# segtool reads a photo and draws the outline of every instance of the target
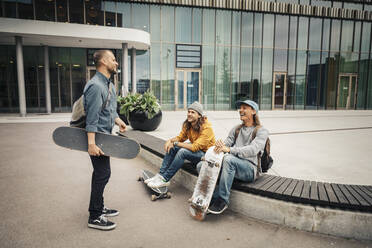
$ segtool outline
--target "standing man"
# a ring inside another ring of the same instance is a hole
[[[166,154],[163,160],[159,173],[152,178],[145,180],[145,182],[150,187],[157,188],[169,185],[170,180],[182,166],[184,163],[185,158],[196,165],[201,159],[201,158],[209,148],[215,144],[215,138],[213,130],[210,123],[207,118],[208,117],[203,116],[203,112],[202,105],[198,102],[193,102],[188,108],[187,119],[184,121],[182,129],[179,135],[166,141],[164,148],[165,148]],[[184,143],[187,139],[192,143]]]
[[[90,156],[93,167],[93,171],[91,185],[91,194],[90,198],[88,227],[103,230],[111,230],[115,228],[116,224],[107,220],[108,216],[115,216],[120,213],[116,210],[104,207],[103,193],[106,185],[109,180],[111,174],[110,163],[110,157],[104,155],[103,151],[95,144],[95,132],[101,132],[111,134],[114,124],[118,125],[121,132],[125,131],[126,127],[125,123],[119,118],[116,109],[117,105],[115,88],[110,80],[111,74],[116,74],[118,65],[113,54],[110,50],[97,50],[92,57],[96,66],[96,73],[92,79],[87,83],[84,89],[84,107],[86,114],[86,128],[88,140],[88,152]]]
[[[254,101],[248,100],[243,101],[238,101],[236,104],[239,109],[240,119],[243,123],[235,127],[230,131],[228,136],[225,141],[219,140],[216,143],[215,152],[222,152],[226,153],[223,160],[222,165],[219,185],[216,187],[212,201],[208,211],[213,214],[220,214],[228,207],[231,188],[234,178],[247,182],[251,182],[255,180],[257,175],[257,166],[258,160],[257,155],[261,152],[262,155],[269,134],[268,130],[261,126],[258,115],[259,106]],[[256,127],[257,131],[255,137],[251,137]],[[197,167],[198,171],[200,171],[201,163],[199,163]]]

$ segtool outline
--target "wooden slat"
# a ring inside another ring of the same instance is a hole
[[[317,182],[313,181],[311,181],[310,184],[310,199],[316,201],[320,200],[319,199],[318,193]]]
[[[350,205],[358,206],[359,204],[359,203],[352,195],[347,189],[345,186],[345,185],[340,184],[338,185],[340,189],[345,196],[348,201],[349,201]]]
[[[289,185],[283,193],[284,195],[288,195],[291,196],[299,180],[295,179],[293,179]]]
[[[260,177],[255,182],[249,186],[256,189],[260,189],[263,186],[276,178],[278,177],[270,175],[269,175],[265,175]]]
[[[306,199],[310,199],[310,181],[304,181],[304,184],[303,189],[301,194],[301,198]]]
[[[319,199],[320,201],[328,203],[329,201],[325,188],[323,183],[319,182],[317,184]]]
[[[329,202],[333,204],[331,205],[335,205],[339,203],[339,202],[335,193],[333,189],[329,183],[324,183],[324,186],[327,193],[328,199],[329,197]]]
[[[283,183],[275,192],[275,193],[279,194],[283,194],[284,192],[292,181],[294,180],[290,178],[286,178],[286,179]]]
[[[293,197],[299,197],[301,196],[304,184],[304,182],[302,179],[300,182],[299,180],[292,194]]]
[[[282,177],[281,177],[279,181],[278,181],[266,190],[269,192],[274,192],[285,182],[286,178]]]
[[[369,203],[359,194],[350,186],[352,185],[344,185],[355,199],[359,202],[360,205],[365,206],[369,206]]]
[[[275,178],[273,179],[275,180],[272,180],[268,183],[264,185],[261,187],[260,186],[260,190],[265,191],[278,181],[281,180],[281,177],[277,177]]]
[[[370,193],[367,189],[366,191],[365,186],[361,185],[354,186],[357,188],[362,192],[363,192],[362,195],[372,206],[372,193]]]
[[[340,189],[338,185],[339,184],[331,184],[332,189],[333,187],[334,192],[336,195],[341,205],[348,205],[349,203],[348,201]]]

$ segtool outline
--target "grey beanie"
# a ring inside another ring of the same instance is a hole
[[[192,109],[199,113],[202,117],[203,115],[203,106],[197,101],[193,102],[190,106],[189,104],[188,109]]]

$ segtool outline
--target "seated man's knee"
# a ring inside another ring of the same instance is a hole
[[[196,165],[197,173],[200,174],[200,171],[203,164],[203,161],[201,161]]]
[[[221,169],[226,170],[228,170],[233,168],[234,167],[233,164],[233,160],[235,157],[234,155],[228,154],[224,156],[222,164],[223,168]]]
[[[177,153],[176,156],[178,156],[184,158],[186,154],[190,152],[188,149],[184,148],[180,148]]]

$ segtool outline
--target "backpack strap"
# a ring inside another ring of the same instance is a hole
[[[262,171],[261,164],[261,153],[260,151],[257,155],[257,168],[256,179],[259,176]],[[255,138],[258,130],[261,126],[258,125],[258,127],[257,125],[253,131],[252,136],[252,140],[251,138],[252,142]]]
[[[104,108],[107,107],[107,104],[109,100],[111,95],[112,85],[110,82],[109,84],[108,97],[107,98],[103,104],[102,107],[101,111],[103,111]]]
[[[234,143],[235,143],[240,131],[243,126],[243,124],[239,125],[235,130]]]

